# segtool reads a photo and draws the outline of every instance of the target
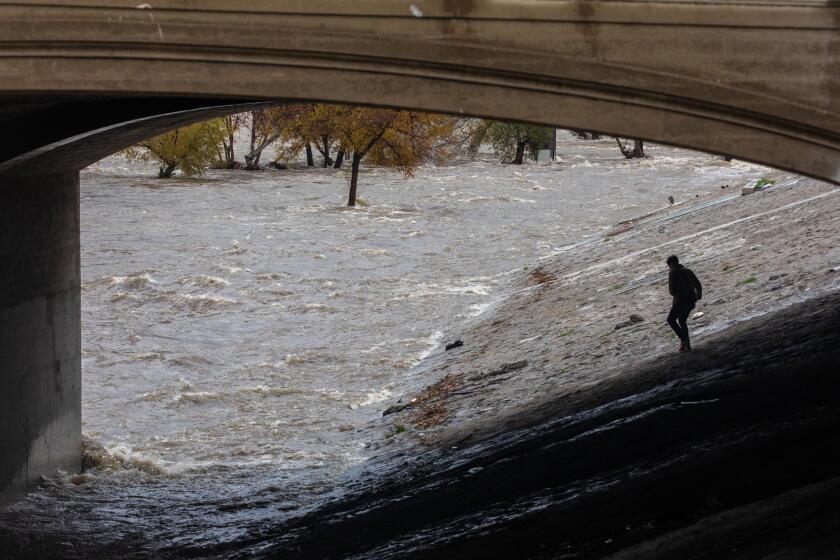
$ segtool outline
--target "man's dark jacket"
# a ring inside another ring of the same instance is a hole
[[[680,264],[669,271],[669,291],[673,298],[673,305],[688,306],[693,307],[696,301],[702,299],[702,288],[701,284],[693,272],[689,269]]]

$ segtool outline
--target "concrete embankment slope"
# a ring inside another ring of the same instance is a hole
[[[487,317],[464,332],[451,333],[451,338],[463,339],[464,346],[435,356],[424,375],[440,384],[429,392],[403,397],[402,403],[411,405],[390,419],[425,441],[471,438],[529,423],[553,410],[558,401],[573,401],[612,377],[628,378],[627,372],[675,352],[679,342],[665,321],[670,305],[665,258],[674,253],[701,278],[705,292],[690,321],[695,356],[718,350],[708,344],[709,337],[743,321],[840,289],[840,190],[820,182],[780,175],[775,187],[747,196],[722,190],[720,196],[673,207],[617,226],[603,237],[572,247],[522,272],[509,296]]]
[[[809,180],[780,177],[789,184],[745,197],[701,201],[619,226],[603,240],[572,248],[525,272],[511,295],[483,320],[457,335],[465,346],[436,356],[425,371],[430,387],[406,397],[370,434],[377,457],[351,479],[348,496],[313,514],[286,525],[253,545],[274,558],[598,558],[617,553],[619,558],[751,558],[773,549],[780,558],[833,558],[838,546],[836,531],[812,531],[837,525],[840,419],[840,257],[836,241],[840,228],[840,191]],[[676,354],[676,341],[663,321],[668,305],[664,258],[676,252],[704,280],[705,296],[693,321],[695,351]]]

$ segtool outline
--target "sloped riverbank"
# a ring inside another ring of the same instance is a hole
[[[840,228],[840,190],[815,181],[787,177],[774,188],[748,196],[728,195],[710,197],[618,225],[603,237],[570,248],[528,270],[524,270],[510,294],[487,318],[467,331],[450,334],[465,343],[463,347],[436,354],[429,362],[427,376],[441,383],[441,391],[405,396],[406,410],[389,417],[392,423],[411,428],[407,433],[421,441],[469,439],[530,422],[563,401],[573,401],[605,380],[627,378],[626,372],[675,352],[678,342],[665,320],[670,305],[665,258],[674,253],[701,278],[705,291],[689,322],[695,349],[692,360],[717,349],[706,344],[709,337],[739,323],[840,289],[840,247],[836,241]]]
[[[617,553],[622,558],[695,558],[750,557],[775,546],[781,557],[831,558],[837,544],[833,534],[808,529],[832,525],[839,513],[830,496],[835,495],[840,412],[835,397],[840,386],[840,254],[836,242],[840,193],[832,187],[805,179],[787,178],[771,189],[748,196],[711,197],[619,225],[600,240],[571,247],[522,274],[518,284],[496,308],[470,329],[449,335],[464,341],[464,346],[431,356],[426,363],[427,388],[403,397],[368,435],[378,456],[351,476],[349,496],[252,544],[270,556],[304,558],[598,558]],[[664,319],[668,304],[664,258],[676,252],[704,280],[704,298],[691,322],[695,351],[680,355]],[[771,536],[783,519],[786,538]]]
[[[605,381],[597,391],[542,422],[456,449],[438,447],[421,456],[406,457],[387,477],[361,484],[368,490],[279,530],[268,540],[266,557],[293,558],[600,558],[620,553],[619,558],[755,558],[770,550],[779,554],[773,558],[835,558],[837,531],[821,531],[838,520],[836,472],[840,465],[835,451],[840,439],[840,408],[835,400],[840,384],[836,373],[840,368],[840,295],[811,299],[709,336],[717,351],[689,357],[677,354],[625,373],[630,379]]]

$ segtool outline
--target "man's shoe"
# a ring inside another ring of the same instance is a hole
[[[686,342],[685,340],[681,340],[679,351],[679,352],[683,352],[686,351]]]
[[[689,339],[686,339],[682,342],[684,342],[684,351],[690,351],[692,350]]]

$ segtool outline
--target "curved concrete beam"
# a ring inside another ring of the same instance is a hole
[[[160,0],[147,4],[122,0],[0,1],[0,94],[37,101],[40,96],[158,96],[240,100],[283,99],[368,104],[534,122],[636,137],[738,157],[840,183],[840,8],[823,2],[707,2],[464,0],[394,1],[356,0],[237,0]],[[43,163],[52,170],[79,168],[80,160],[54,158]],[[47,143],[64,141],[84,131],[61,134],[61,123],[52,123],[54,136]],[[0,163],[37,149],[31,146],[26,151],[0,150]]]
[[[79,170],[113,153],[165,132],[191,124],[226,115],[253,110],[276,104],[277,103],[262,103],[226,104],[175,111],[159,114],[152,111],[150,115],[128,120],[117,119],[115,124],[110,124],[91,130],[84,130],[72,136],[61,139],[28,151],[0,162],[0,176],[8,178],[29,177],[57,174],[68,169]],[[128,111],[132,107],[122,107]]]

